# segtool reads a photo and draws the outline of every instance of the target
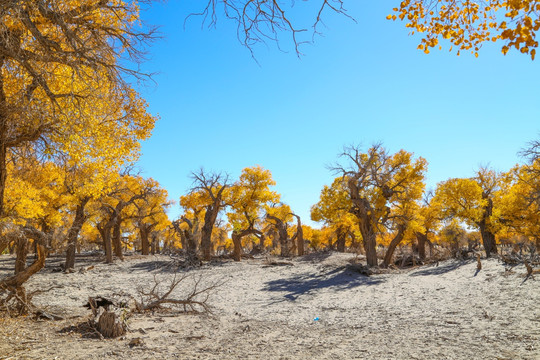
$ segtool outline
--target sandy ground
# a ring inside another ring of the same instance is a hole
[[[136,295],[138,286],[150,287],[155,277],[166,281],[175,275],[168,256],[130,256],[111,265],[99,263],[94,256],[78,259],[77,269],[95,265],[90,271],[67,274],[52,271],[61,259],[51,259],[46,268],[29,280],[28,289],[58,287],[36,298],[35,302],[48,307],[51,312],[60,313],[69,318],[58,321],[40,321],[0,319],[0,359],[443,359],[540,359],[540,276],[524,281],[525,267],[507,268],[496,259],[482,260],[483,269],[476,274],[476,261],[448,261],[435,265],[367,277],[346,268],[352,254],[326,253],[292,260],[291,265],[269,266],[264,258],[235,263],[230,261],[216,262],[188,272],[193,279],[201,277],[206,284],[223,283],[209,299],[214,315],[158,314],[134,315],[129,321],[130,332],[122,339],[102,340],[90,337],[74,328],[88,317],[89,311],[82,307],[88,296]],[[12,271],[13,257],[0,255],[0,276]],[[130,347],[129,342],[140,337],[142,345]],[[182,299],[182,288],[173,295]]]

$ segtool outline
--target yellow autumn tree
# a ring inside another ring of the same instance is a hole
[[[166,209],[172,204],[168,199],[168,194],[165,189],[161,188],[158,182],[151,178],[147,179],[139,178],[139,188],[145,188],[145,192],[143,197],[134,201],[131,207],[131,213],[126,217],[133,219],[135,225],[138,230],[141,243],[141,251],[142,255],[148,255],[151,244],[155,254],[158,240],[157,234],[169,227],[170,222],[166,213]]]
[[[433,241],[440,227],[442,218],[441,211],[441,204],[434,200],[434,194],[432,190],[425,193],[417,213],[416,221],[416,225],[414,228],[414,234],[416,238],[419,258],[423,261],[426,257],[425,248],[426,244],[429,244],[431,250],[433,246]]]
[[[155,119],[146,113],[146,104],[124,80],[124,75],[139,76],[138,72],[126,68],[124,60],[137,60],[141,53],[138,45],[151,37],[150,32],[140,30],[137,1],[115,0],[101,1],[89,0],[24,0],[0,2],[0,218],[5,216],[5,194],[8,170],[7,163],[12,153],[28,147],[41,158],[50,159],[57,155],[70,158],[73,164],[102,163],[101,168],[119,168],[124,164],[135,159],[138,153],[139,141],[148,137]],[[26,223],[24,231],[35,240],[39,240],[37,260],[23,272],[0,282],[1,287],[10,291],[21,291],[23,283],[45,263],[47,235]]]
[[[273,205],[268,208],[265,217],[268,224],[272,227],[275,232],[274,237],[276,240],[276,244],[279,244],[281,256],[290,256],[290,239],[289,235],[288,230],[290,223],[293,219],[293,214],[289,205],[283,203],[279,203]]]
[[[508,231],[517,233],[527,237],[535,242],[536,250],[540,249],[540,146],[540,142],[536,141],[530,144],[529,148],[522,151],[522,154],[526,157],[527,163],[523,165],[514,167],[513,169],[503,176],[501,196],[500,195],[501,218],[501,222]]]
[[[312,206],[311,211],[311,220],[318,222],[322,222],[328,227],[332,228],[336,237],[336,247],[338,252],[344,252],[346,243],[347,236],[354,233],[357,227],[357,223],[354,215],[349,210],[353,206],[342,178],[338,176],[333,182],[331,186],[325,185],[321,191],[319,202]],[[333,248],[333,243],[331,242],[329,247]]]
[[[406,27],[411,29],[411,33],[420,33],[423,37],[418,48],[428,53],[431,48],[437,47],[441,48],[440,40],[447,39],[456,49],[458,54],[462,51],[469,51],[477,56],[482,44],[490,41],[495,42],[499,41],[503,42],[502,51],[505,55],[510,49],[514,48],[522,53],[529,54],[534,60],[538,43],[535,38],[537,32],[540,27],[540,3],[536,0],[484,0],[480,1],[458,0],[403,0],[399,6],[393,9],[394,13],[386,18],[394,20],[399,19],[406,22]]]
[[[228,202],[231,204],[230,210],[226,215],[233,229],[231,235],[234,247],[233,257],[235,261],[240,261],[242,253],[242,238],[250,235],[263,236],[261,227],[264,221],[264,214],[271,205],[279,202],[280,196],[275,192],[269,189],[276,184],[272,177],[271,172],[259,166],[254,166],[243,169],[239,179],[230,189]]]
[[[135,60],[140,53],[139,44],[150,36],[148,32],[138,32],[138,3],[125,1],[63,0],[53,2],[44,0],[3,1],[0,5],[0,84],[0,215],[3,214],[6,165],[9,150],[29,144],[41,143],[39,151],[49,154],[58,151],[70,153],[76,162],[90,156],[106,155],[109,150],[117,157],[117,162],[123,161],[125,153],[106,142],[105,132],[118,130],[120,137],[127,128],[133,134],[134,144],[148,136],[147,127],[153,125],[153,118],[147,116],[141,99],[122,79],[123,74],[137,75],[137,71],[131,71],[122,65],[120,59],[121,54]],[[111,156],[105,156],[103,161],[111,165],[115,164]]]
[[[395,235],[389,247],[383,263],[387,265],[397,244],[403,239],[403,235],[417,207],[416,202],[421,198],[424,187],[424,178],[428,163],[422,158],[413,159],[413,154],[403,150],[391,155],[379,144],[375,144],[364,153],[358,146],[347,147],[341,155],[348,162],[344,165],[336,165],[333,170],[341,175],[342,182],[347,190],[352,205],[349,211],[356,217],[362,237],[368,266],[377,266],[376,240],[378,235],[382,234],[388,227],[395,231]]]
[[[123,261],[123,255],[121,237],[123,222],[130,219],[130,212],[137,211],[134,209],[130,210],[129,207],[135,207],[134,202],[144,200],[156,192],[157,183],[153,179],[146,180],[139,176],[135,176],[124,174],[118,178],[116,182],[111,188],[108,193],[99,198],[96,205],[96,212],[99,214],[94,218],[95,225],[100,233],[104,248],[107,263],[113,263],[113,251],[115,256]]]
[[[453,178],[438,184],[436,191],[434,200],[441,204],[442,215],[446,218],[456,218],[467,223],[467,225],[475,227],[480,231],[486,256],[490,257],[491,253],[497,253],[495,234],[499,227],[500,209],[494,205],[494,200],[500,185],[500,174],[485,168],[481,168],[474,178]]]
[[[227,201],[230,184],[228,175],[219,173],[207,172],[203,169],[192,173],[193,185],[188,194],[185,195],[180,198],[180,205],[187,211],[192,212],[197,219],[199,215],[203,218],[200,234],[200,250],[203,260],[209,261],[213,251],[212,236],[213,230],[219,214],[229,205]],[[191,225],[187,225],[195,231],[192,221]],[[189,218],[182,218],[184,222]]]

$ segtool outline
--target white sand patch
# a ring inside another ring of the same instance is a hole
[[[328,253],[291,260],[292,265],[266,266],[265,258],[239,262],[222,262],[189,271],[195,277],[202,277],[207,284],[223,282],[210,299],[214,315],[210,317],[201,315],[168,316],[159,314],[137,315],[130,319],[130,330],[125,339],[105,340],[82,338],[78,332],[66,333],[59,330],[82,321],[79,317],[57,322],[4,321],[0,323],[0,358],[43,359],[310,359],[540,359],[540,277],[524,281],[525,267],[519,266],[509,271],[496,259],[482,260],[483,269],[476,275],[476,262],[447,261],[434,266],[367,277],[346,269],[351,254]],[[30,290],[54,285],[59,287],[37,298],[35,302],[68,316],[87,316],[89,311],[82,307],[89,295],[136,294],[137,286],[153,284],[154,275],[161,279],[170,279],[173,275],[170,268],[163,267],[171,260],[165,256],[128,256],[126,261],[113,264],[92,263],[92,258],[81,259],[77,268],[94,265],[93,269],[83,273],[64,274],[51,272],[55,260],[27,283]],[[0,259],[0,275],[7,273],[12,258],[3,255]],[[144,345],[130,348],[129,341],[140,336]],[[178,289],[173,296],[182,298],[182,289]]]

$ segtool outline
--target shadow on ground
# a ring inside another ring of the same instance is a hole
[[[345,267],[340,267],[329,272],[322,274],[311,274],[297,275],[287,278],[268,281],[262,290],[270,292],[286,292],[283,297],[294,302],[298,296],[310,293],[315,293],[319,290],[324,289],[333,289],[336,291],[354,288],[360,286],[367,286],[376,285],[384,282],[384,278],[376,277],[369,277],[350,270]]]
[[[334,253],[330,251],[318,251],[320,252],[315,252],[304,255],[300,257],[298,257],[298,261],[313,262],[320,262],[326,259],[331,256]]]
[[[456,260],[448,262],[443,265],[437,266],[438,265],[433,265],[427,268],[413,272],[409,276],[424,276],[441,275],[452,271],[476,261],[475,260]]]

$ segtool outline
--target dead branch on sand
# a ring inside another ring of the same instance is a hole
[[[179,284],[192,277],[186,274],[180,276],[176,272],[173,278],[168,285],[164,287],[162,282],[154,275],[154,284],[151,289],[147,290],[140,287],[138,290],[140,301],[136,301],[136,307],[137,311],[142,312],[158,310],[172,309],[176,307],[182,308],[184,312],[207,313],[211,313],[211,309],[208,303],[208,300],[212,292],[217,288],[223,284],[215,283],[201,287],[202,277],[193,280],[193,284],[184,298],[180,299],[172,298],[172,294]],[[172,305],[167,308],[162,305]]]

